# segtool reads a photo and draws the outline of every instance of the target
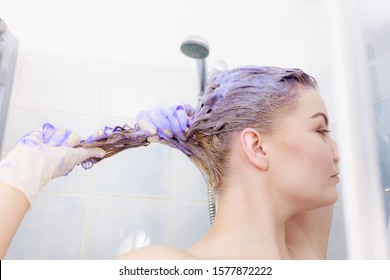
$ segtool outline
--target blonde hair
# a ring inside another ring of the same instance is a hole
[[[217,190],[225,174],[230,154],[230,147],[232,136],[248,127],[254,128],[263,133],[270,133],[276,120],[286,115],[296,102],[299,95],[298,86],[317,88],[317,84],[314,78],[299,69],[291,68],[265,67],[242,67],[222,72],[210,82],[206,88],[205,94],[195,109],[186,108],[189,119],[189,130],[186,135],[188,139],[184,141],[174,137],[163,142],[182,151],[190,158],[202,173],[209,186]],[[81,143],[86,147],[100,147],[106,150],[108,157],[124,149],[141,146],[148,145],[148,135],[143,131],[128,127],[117,127],[107,139],[93,143]],[[100,159],[91,159],[84,164],[92,164]]]

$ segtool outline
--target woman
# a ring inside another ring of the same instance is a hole
[[[207,86],[205,95],[195,110],[187,106],[176,106],[168,110],[156,110],[140,114],[137,118],[139,129],[106,129],[100,131],[82,143],[86,148],[101,147],[106,151],[106,158],[122,149],[146,144],[150,141],[159,141],[181,150],[196,164],[217,196],[217,210],[214,223],[202,239],[185,251],[162,245],[155,245],[135,250],[120,257],[132,259],[304,259],[325,259],[332,214],[332,205],[337,201],[338,163],[339,159],[336,145],[329,135],[327,110],[317,91],[315,80],[300,70],[271,67],[245,67],[223,72]],[[89,158],[88,163],[94,163],[105,155]]]

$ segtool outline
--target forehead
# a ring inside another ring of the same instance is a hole
[[[305,88],[301,87],[298,89],[299,93],[295,105],[288,113],[281,118],[279,122],[279,127],[288,127],[293,128],[301,125],[305,122],[311,120],[314,115],[320,113],[325,114],[323,115],[328,116],[327,111],[325,104],[323,100],[316,89],[310,88]]]
[[[298,101],[296,109],[297,113],[313,115],[319,112],[324,113],[327,117],[327,111],[326,106],[322,98],[316,89],[310,88],[299,88],[300,96],[298,97]]]

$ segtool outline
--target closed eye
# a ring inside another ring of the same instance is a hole
[[[326,129],[319,129],[321,130],[317,130],[317,132],[323,135],[326,135],[331,132],[330,130]]]

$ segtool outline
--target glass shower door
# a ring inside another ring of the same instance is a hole
[[[390,79],[388,79],[390,54],[389,27],[390,2],[386,0],[328,0],[330,24],[332,89],[335,95],[336,118],[340,157],[344,221],[348,259],[389,259],[390,253],[388,233],[389,205],[389,137],[390,113],[389,99]]]
[[[390,76],[390,17],[386,15],[380,18],[382,8],[390,12],[390,3],[381,1],[361,1],[361,11],[362,25],[364,32],[363,39],[367,49],[367,56],[369,68],[374,116],[375,126],[375,133],[378,149],[378,156],[380,168],[380,182],[383,194],[385,210],[385,217],[387,224],[387,234],[390,238],[389,226],[390,208]],[[367,6],[370,6],[370,10],[367,10]]]

